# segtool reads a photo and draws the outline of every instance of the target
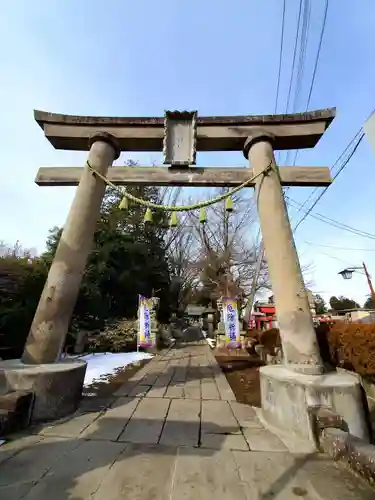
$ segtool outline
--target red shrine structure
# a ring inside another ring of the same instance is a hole
[[[250,329],[265,330],[273,328],[278,328],[278,323],[277,318],[276,307],[273,301],[272,295],[267,302],[258,301],[254,304],[252,313],[250,319],[250,323],[249,325]],[[308,292],[309,300],[314,323],[320,323],[331,322],[332,320],[331,316],[326,314],[316,315],[315,306],[312,294],[309,290]]]

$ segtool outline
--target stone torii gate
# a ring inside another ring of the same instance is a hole
[[[322,372],[322,364],[315,336],[310,310],[283,196],[282,186],[327,186],[331,181],[328,167],[276,167],[273,150],[309,148],[315,145],[334,118],[335,109],[300,114],[273,116],[198,117],[196,112],[166,112],[165,118],[110,118],[69,116],[35,111],[35,118],[54,148],[72,150],[90,150],[88,158],[90,165],[117,185],[196,186],[236,186],[270,166],[274,168],[256,179],[253,184],[257,191],[259,217],[277,310],[285,358],[288,367],[302,373],[317,374]],[[40,168],[35,181],[40,186],[78,186],[46,284],[40,300],[25,348],[23,361],[29,363],[53,363],[59,358],[76,300],[105,190],[105,183],[86,168],[67,167]],[[196,151],[243,151],[251,168],[200,168],[195,166]],[[121,151],[164,151],[164,167],[110,167]]]
[[[116,185],[192,186],[237,186],[253,176],[258,175],[251,186],[256,188],[258,212],[276,307],[284,356],[284,366],[270,366],[262,368],[261,378],[263,415],[268,423],[278,428],[300,433],[301,437],[312,440],[312,430],[306,400],[315,400],[310,405],[321,405],[328,385],[332,394],[329,404],[347,415],[346,407],[335,400],[335,391],[338,385],[350,400],[345,402],[362,410],[358,398],[358,383],[350,378],[326,381],[324,388],[319,387],[323,366],[282,189],[283,186],[327,186],[332,181],[328,167],[277,167],[274,156],[274,150],[311,148],[315,146],[335,116],[335,108],[305,113],[286,115],[219,117],[198,117],[196,112],[166,112],[164,117],[142,118],[89,117],[62,115],[38,111],[33,112],[48,141],[57,149],[76,150],[89,150],[88,161],[93,168]],[[34,364],[53,363],[59,359],[79,290],[106,185],[87,167],[48,167],[39,169],[35,182],[40,186],[78,186],[29,334],[22,359],[24,363]],[[201,168],[196,166],[196,151],[243,151],[250,168],[218,167]],[[113,161],[119,157],[121,151],[164,151],[164,167],[111,167]],[[365,432],[361,417],[361,424],[351,424],[355,434],[363,436]]]

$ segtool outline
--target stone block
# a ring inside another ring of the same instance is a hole
[[[327,428],[337,428],[345,430],[346,425],[341,416],[329,408],[319,407],[314,407],[309,409],[309,412],[314,420],[316,425],[316,429],[319,436],[321,430]]]
[[[351,468],[367,480],[373,487],[375,484],[375,446],[371,444],[366,443],[359,439],[340,429],[334,428],[328,428],[323,430],[320,441],[322,449],[335,460],[342,460],[348,463]]]
[[[344,424],[351,434],[368,441],[369,435],[362,401],[361,386],[357,377],[349,373],[334,372],[321,375],[308,375],[294,372],[280,365],[260,367],[260,373],[262,408],[262,417],[265,423],[277,431],[290,437],[316,443],[315,423],[311,416],[311,409],[322,407],[329,408],[340,416]]]
[[[56,363],[37,365],[30,365],[22,363],[20,360],[8,360],[0,362],[0,369],[3,373],[8,391],[26,391],[34,393],[34,403],[31,416],[31,422],[37,422],[58,419],[73,413],[77,408],[82,396],[82,390],[86,369],[86,363],[81,360],[62,360]]]
[[[25,391],[14,391],[0,396],[0,436],[4,436],[10,433],[16,432],[26,428],[29,425],[30,421],[33,399],[33,393]]]

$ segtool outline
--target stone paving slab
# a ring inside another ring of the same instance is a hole
[[[200,448],[204,449],[221,450],[232,450],[249,451],[248,445],[242,433],[238,434],[229,434],[227,435],[219,433],[206,433],[201,436]]]
[[[45,436],[54,436],[59,437],[74,438],[80,436],[86,428],[90,426],[100,415],[100,412],[92,412],[84,414],[79,412],[74,415],[68,420],[65,420],[61,423],[50,424],[42,427],[39,431],[39,434]]]
[[[118,439],[122,441],[134,443],[155,444],[158,443],[164,424],[165,419],[170,405],[170,401],[162,398],[158,399],[146,398],[141,400],[125,429]]]
[[[167,388],[164,386],[158,386],[154,385],[145,395],[145,397],[150,398],[163,398],[164,394],[165,395]]]
[[[57,462],[45,476],[32,487],[26,498],[28,500],[45,500],[49,499],[58,500],[66,500],[67,498],[78,499],[89,499],[93,497],[99,488],[111,467],[124,449],[124,445],[120,443],[106,442],[100,443],[100,452],[98,452],[98,444],[94,441],[81,441],[79,446],[72,450],[66,458]]]
[[[141,399],[128,397],[121,397],[107,411],[98,418],[88,427],[84,430],[82,435],[85,439],[102,440],[114,441],[118,439],[120,435],[136,410]]]
[[[125,382],[114,394],[114,397],[129,396],[132,390],[138,385],[149,375],[150,379],[152,374],[158,374],[163,373],[167,364],[165,360],[166,353],[153,357],[144,367],[143,367],[134,374],[129,381]]]
[[[207,379],[203,379],[201,383],[201,398],[204,400],[220,400],[220,395],[216,384],[215,379],[212,378],[208,379],[207,377]]]
[[[236,401],[236,398],[224,374],[220,374],[215,377],[215,381],[220,395],[221,399],[228,401]]]
[[[264,428],[260,421],[255,411],[251,406],[236,402],[237,401],[228,401],[229,404],[233,413],[239,424],[243,428]]]
[[[114,394],[117,397],[129,396],[129,395],[138,384],[139,381],[133,381],[135,380],[131,381],[132,382],[129,381],[124,383]]]
[[[171,385],[167,388],[164,394],[164,397],[172,399],[173,398],[184,398],[184,391],[185,385],[182,383],[178,383],[180,384]]]
[[[8,460],[1,464],[0,483],[0,487],[15,484],[22,482],[36,482],[59,460],[70,451],[81,444],[79,439],[67,439],[50,437],[42,439],[30,447],[25,448]]]
[[[246,485],[247,494],[249,499],[269,500],[273,499],[282,500],[290,500],[300,498],[307,500],[370,500],[375,498],[375,491],[360,478],[356,476],[348,470],[324,456],[322,457],[318,454],[293,455],[288,452],[271,453],[263,452],[244,453],[233,451],[233,455],[238,468],[240,478]]]
[[[147,385],[138,385],[132,389],[129,393],[128,395],[131,397],[141,397],[145,396],[150,389],[151,387],[150,385],[146,386]]]
[[[159,372],[155,372],[157,373],[148,373],[139,383],[139,385],[140,387],[145,386],[153,386],[159,376]]]
[[[249,446],[251,451],[259,451],[266,452],[270,451],[274,452],[287,450],[287,449],[283,442],[274,434],[268,430],[263,428],[245,428],[243,431],[246,440]]]
[[[302,467],[304,463],[304,456],[300,461],[287,452],[283,453],[249,453],[233,452],[234,459],[236,463],[240,479],[246,486],[247,493],[249,499],[265,499],[290,500],[300,497],[293,492],[299,491],[303,500],[317,500],[310,488],[307,488],[306,479],[302,474]],[[300,490],[293,490],[293,488],[300,488]]]
[[[141,500],[167,500],[172,498],[171,493],[172,483],[176,466],[176,461],[177,449],[165,449],[159,445],[154,446],[146,445],[128,445],[106,475],[98,491],[95,495],[94,500],[118,500],[122,499]],[[175,500],[185,498],[178,495]]]
[[[196,400],[172,399],[171,402],[168,414],[160,440],[160,444],[171,446],[197,446],[199,441],[200,417],[201,406],[200,401]]]
[[[178,383],[185,382],[187,378],[187,368],[185,367],[177,366],[175,369],[172,379],[172,383]]]
[[[14,436],[12,441],[8,441],[5,445],[0,446],[0,465],[7,460],[8,460],[24,449],[31,447],[43,439],[43,437],[39,435],[18,435]]]
[[[243,435],[239,424],[233,413],[231,408],[227,401],[208,401],[202,400],[201,428],[201,447],[215,449],[231,449],[247,451],[249,450],[248,444]]]
[[[194,455],[185,449],[179,449],[171,494],[169,498],[178,500],[182,499],[187,500],[193,500],[211,498],[218,500],[251,500],[247,495],[245,485],[240,479],[238,472],[238,468],[231,452],[225,451],[214,452],[200,449],[195,450]]]
[[[98,397],[85,397],[81,402],[79,408],[80,413],[94,412],[98,412],[105,411],[109,407],[115,402],[117,398],[113,396],[109,397],[102,397],[104,398]]]
[[[183,397],[186,399],[190,399],[199,400],[201,399],[201,381],[199,380],[191,380],[187,381],[184,387]]]
[[[0,487],[0,498],[6,500],[20,500],[24,498],[34,485],[34,482],[25,482],[21,483],[16,483],[8,486]]]
[[[152,386],[154,387],[161,387],[166,388],[169,384],[173,375],[173,371],[167,365],[164,372],[162,371],[161,373],[155,382],[156,383]]]
[[[202,406],[201,425],[202,433],[212,433],[220,429],[221,433],[228,433],[237,434],[241,432],[239,424],[233,413],[231,408],[227,401],[223,401],[202,401]]]

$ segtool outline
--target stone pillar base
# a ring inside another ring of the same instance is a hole
[[[362,389],[359,379],[355,374],[334,372],[318,376],[296,373],[280,365],[260,367],[260,375],[262,410],[261,414],[262,420],[281,436],[286,436],[297,440],[308,441],[315,446],[316,442],[314,423],[309,410],[315,407],[325,407],[331,409],[341,416],[344,425],[349,433],[368,442],[369,436],[362,399]]]
[[[77,408],[82,396],[82,389],[87,365],[85,361],[79,360],[62,360],[57,363],[34,365],[25,364],[18,360],[6,360],[0,362],[0,371],[2,380],[2,384],[6,392],[22,390],[29,391],[34,394],[34,401],[31,416],[31,422],[38,422],[58,419],[74,412]]]

